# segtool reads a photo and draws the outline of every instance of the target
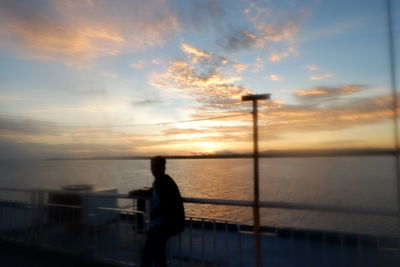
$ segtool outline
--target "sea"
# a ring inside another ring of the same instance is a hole
[[[266,158],[260,159],[260,200],[306,204],[312,204],[382,210],[397,210],[398,204],[395,165],[395,158],[390,156],[348,156],[344,157]],[[153,178],[150,172],[150,160],[116,160],[8,160],[0,161],[0,188],[59,189],[64,185],[81,184],[90,184],[98,188],[115,188],[120,193],[126,193],[131,190],[151,186]],[[253,161],[249,158],[235,158],[231,159],[170,159],[167,163],[167,173],[174,178],[184,197],[243,200],[253,200]],[[261,222],[263,226],[286,227],[364,233],[383,236],[400,236],[399,218],[395,216],[364,215],[319,211],[308,211],[273,208],[261,208]],[[196,204],[185,204],[186,214],[192,216],[227,220],[252,225],[252,208]],[[18,198],[17,193],[6,193],[0,190],[0,197],[7,199]]]

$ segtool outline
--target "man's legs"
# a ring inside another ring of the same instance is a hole
[[[159,227],[154,227],[147,233],[147,237],[145,245],[143,250],[141,262],[141,267],[151,267],[154,261],[156,267],[162,267],[167,266],[166,261],[166,246],[168,238],[164,231]]]

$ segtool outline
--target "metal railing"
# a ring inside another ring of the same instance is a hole
[[[124,265],[138,263],[145,238],[147,216],[145,212],[139,211],[136,206],[137,201],[132,202],[126,194],[15,189],[11,188],[0,188],[0,192],[12,192],[7,195],[7,200],[0,200],[0,240],[68,254],[94,260]],[[340,232],[293,228],[272,227],[262,232],[261,240],[262,244],[263,266],[396,266],[400,260],[400,242],[398,238],[386,238],[369,234]],[[186,221],[186,230],[179,235],[170,239],[168,250],[170,266],[255,266],[253,237],[251,226],[242,225],[231,220],[195,217],[187,216]],[[326,206],[277,202],[260,202],[262,208],[297,209],[312,211],[333,212],[357,214],[370,214],[382,216],[397,216],[396,210],[372,210],[349,207]],[[251,207],[252,201],[212,199],[184,198],[184,203]],[[51,202],[55,193],[65,196],[72,196],[71,204]]]
[[[187,217],[186,230],[179,235],[170,240],[168,248],[168,253],[171,263],[178,265],[193,265],[198,264],[202,265],[225,266],[243,266],[241,226],[239,223],[227,220],[196,217]]]
[[[0,192],[13,192],[6,197],[15,199],[9,200],[0,200],[0,240],[71,255],[103,262],[109,262],[119,265],[134,264],[139,262],[142,248],[144,244],[146,231],[148,226],[148,214],[137,209],[138,201],[129,199],[126,194],[62,191],[32,190],[9,188],[1,188]],[[186,230],[178,236],[171,238],[168,246],[169,260],[172,265],[180,266],[201,264],[227,265],[228,261],[236,261],[240,267],[241,256],[240,239],[240,224],[232,221],[186,216],[187,223]],[[100,200],[98,204],[93,200]]]

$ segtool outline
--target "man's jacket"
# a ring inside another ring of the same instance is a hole
[[[178,187],[174,181],[170,176],[166,174],[156,179],[153,190],[156,190],[160,201],[158,207],[151,211],[151,219],[157,216],[161,217],[161,225],[167,234],[171,236],[179,233],[184,230],[185,222],[185,216],[183,203],[181,195]]]
[[[171,236],[176,235],[183,231],[185,226],[185,215],[183,203],[181,195],[178,187],[172,178],[168,175],[164,174],[163,176],[157,178],[154,183],[154,188],[146,190],[136,190],[129,193],[130,197],[134,196],[148,198],[152,198],[153,190],[156,190],[159,200],[159,202],[156,208],[150,211],[150,220],[157,218],[161,218],[161,223],[160,225],[167,235]]]

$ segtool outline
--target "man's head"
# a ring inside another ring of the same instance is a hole
[[[166,164],[166,160],[164,157],[160,156],[156,156],[152,158],[151,159],[151,171],[154,177],[156,178],[161,176],[165,174]]]

